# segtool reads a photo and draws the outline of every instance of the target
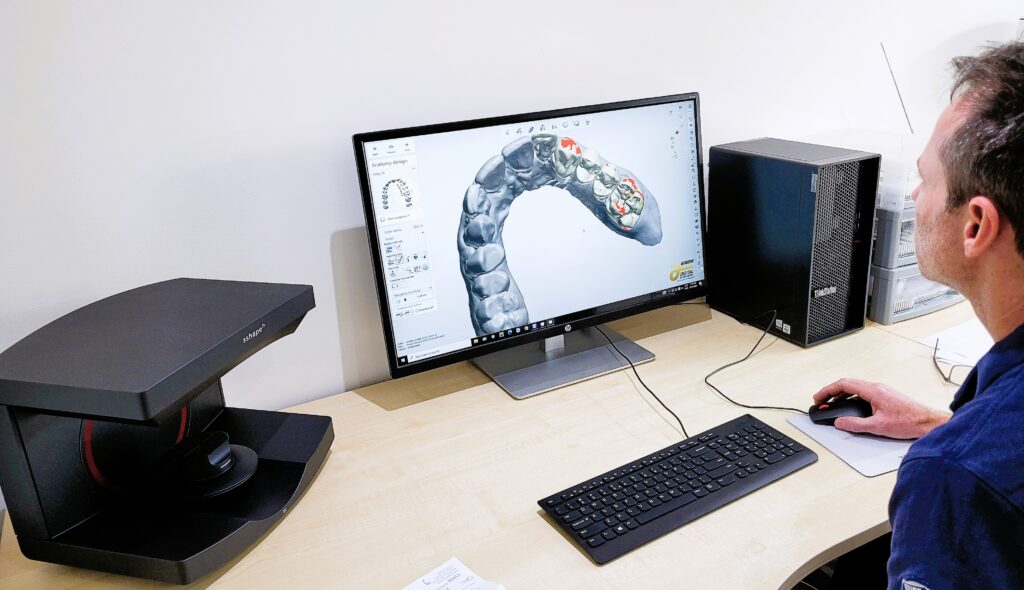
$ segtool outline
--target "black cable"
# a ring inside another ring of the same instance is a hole
[[[640,376],[634,364],[615,344],[601,328],[599,325],[594,325],[598,332],[607,340],[614,350],[628,362],[634,373],[639,381],[648,392],[657,400],[659,404],[675,418],[679,424],[684,436],[684,440],[689,438],[688,434],[680,418],[652,391],[646,384]]]
[[[795,408],[787,407],[748,405],[737,402],[730,398],[710,382],[710,378],[724,369],[734,366],[743,362],[750,358],[768,333],[772,324],[775,320],[777,315],[777,310],[771,310],[754,317],[755,319],[771,313],[772,317],[765,328],[764,331],[754,346],[746,356],[739,360],[731,362],[716,369],[710,373],[704,378],[704,382],[722,397],[731,403],[740,407],[751,409],[764,409],[790,411],[805,415],[809,412]]]

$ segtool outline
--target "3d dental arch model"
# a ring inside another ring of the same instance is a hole
[[[467,287],[472,322],[478,336],[527,324],[529,315],[521,293],[508,269],[502,237],[502,229],[513,200],[523,193],[545,186],[552,186],[566,190],[583,204],[611,231],[649,246],[657,245],[662,239],[660,210],[653,196],[634,174],[605,160],[595,151],[579,145],[572,138],[540,133],[513,141],[483,165],[465,194],[462,217],[457,238],[462,273]]]

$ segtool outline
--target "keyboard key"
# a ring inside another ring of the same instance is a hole
[[[734,464],[728,463],[717,469],[710,471],[707,475],[713,479],[717,479],[723,476],[736,470],[737,468]]]
[[[589,538],[599,534],[609,527],[603,523],[599,522],[593,523],[591,525],[577,531],[580,536],[585,538]]]
[[[672,502],[664,503],[655,509],[645,512],[637,517],[637,521],[642,525],[691,503],[697,500],[697,496],[693,494],[687,494],[674,499]]]
[[[613,528],[616,534],[621,535],[622,535],[628,532],[629,530],[624,524],[620,524]]]
[[[594,523],[593,519],[589,517],[584,517],[569,524],[573,530],[578,531]]]
[[[769,464],[774,464],[786,457],[780,452],[776,452],[764,458],[765,462]]]
[[[725,458],[719,457],[712,461],[708,462],[701,466],[708,472],[712,472],[717,469],[727,464],[728,462]],[[716,477],[713,474],[712,477]]]
[[[609,529],[602,532],[601,535],[604,539],[609,540],[610,540],[614,539],[617,535],[616,534],[613,530]]]
[[[605,543],[605,539],[599,536],[594,537],[587,540],[588,545],[595,548]]]

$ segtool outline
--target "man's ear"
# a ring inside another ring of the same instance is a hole
[[[1001,229],[1001,220],[999,211],[992,199],[986,196],[973,196],[966,205],[967,218],[965,222],[963,234],[964,240],[964,255],[969,258],[976,258],[992,248],[998,240]]]

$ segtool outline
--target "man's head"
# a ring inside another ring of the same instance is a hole
[[[930,140],[918,162],[923,183],[913,192],[917,207],[917,247],[922,274],[963,290],[969,286],[963,283],[980,267],[980,256],[993,261],[992,253],[1018,264],[1024,263],[1024,43],[1016,42],[989,49],[977,57],[963,57],[954,59],[955,76],[951,103],[940,116]]]

